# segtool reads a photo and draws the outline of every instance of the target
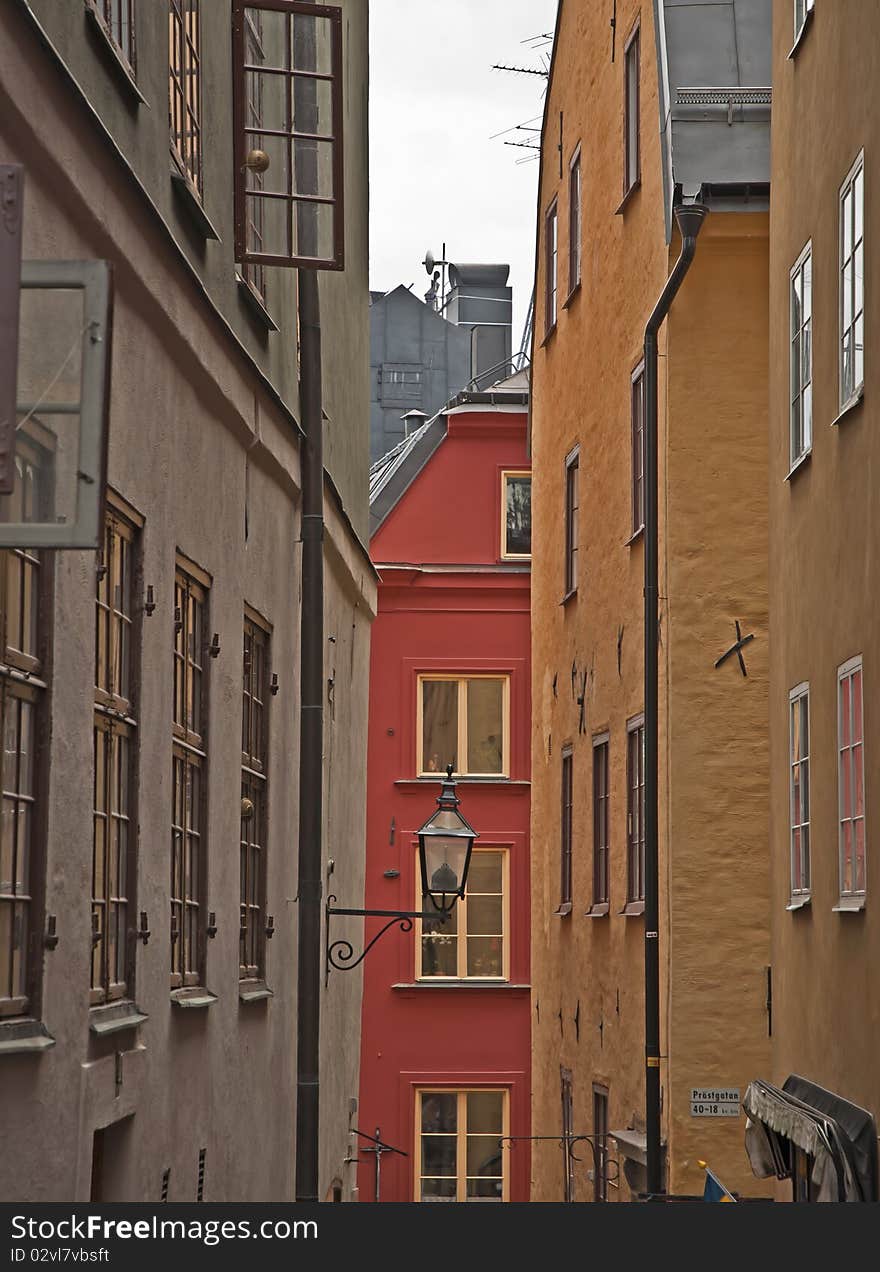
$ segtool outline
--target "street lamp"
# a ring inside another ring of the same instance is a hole
[[[433,909],[418,911],[374,910],[335,907],[335,895],[328,896],[325,911],[325,986],[331,969],[350,970],[359,965],[385,932],[397,924],[404,933],[412,930],[414,918],[433,925],[446,923],[457,901],[464,898],[473,843],[478,834],[458,811],[459,803],[452,774],[453,768],[449,764],[437,803],[437,809],[418,832],[420,871],[424,906],[430,901]],[[330,919],[334,916],[382,917],[388,920],[356,959],[353,943],[345,939],[330,940]]]

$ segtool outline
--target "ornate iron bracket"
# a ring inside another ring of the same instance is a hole
[[[619,1177],[619,1160],[610,1156],[607,1144],[607,1135],[603,1137],[594,1134],[568,1135],[563,1133],[558,1135],[538,1136],[506,1136],[499,1139],[499,1147],[514,1147],[517,1142],[527,1142],[546,1141],[558,1143],[572,1162],[583,1163],[585,1159],[573,1152],[575,1144],[588,1143],[592,1154],[593,1168],[596,1178],[602,1178],[607,1183],[617,1184]],[[617,1172],[613,1175],[608,1173],[608,1168],[613,1166]],[[604,1137],[605,1143],[600,1142]]]
[[[342,971],[357,967],[383,935],[397,924],[402,932],[412,931],[413,919],[444,923],[447,916],[438,910],[426,912],[414,911],[373,910],[354,908],[335,908],[336,896],[330,894],[325,909],[325,987],[328,982],[331,968]],[[341,916],[385,918],[389,920],[369,942],[356,959],[353,943],[343,938],[330,942],[330,917]]]

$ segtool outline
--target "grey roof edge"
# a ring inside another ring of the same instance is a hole
[[[447,419],[445,411],[439,413],[414,435],[412,444],[405,452],[399,463],[395,465],[388,478],[377,490],[370,503],[370,538],[376,533],[436,451],[447,435]]]
[[[528,407],[530,398],[528,390],[501,390],[472,391],[462,390],[450,400],[447,410],[466,405],[507,405]]]
[[[655,40],[655,52],[657,61],[660,138],[665,231],[667,245],[671,242],[672,232],[674,191],[672,141],[672,109],[669,79],[664,0],[653,0]]]

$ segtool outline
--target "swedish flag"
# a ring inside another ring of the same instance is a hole
[[[705,1162],[701,1161],[697,1163],[705,1170],[706,1176],[704,1188],[703,1201],[708,1202],[735,1202],[736,1198],[732,1195],[709,1169]]]

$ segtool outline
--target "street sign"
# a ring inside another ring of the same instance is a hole
[[[21,165],[0,164],[0,494],[11,495],[14,484],[14,462],[19,325],[22,241],[22,217],[24,170]]]
[[[691,1088],[691,1116],[702,1117],[740,1117],[740,1088],[715,1087]]]

